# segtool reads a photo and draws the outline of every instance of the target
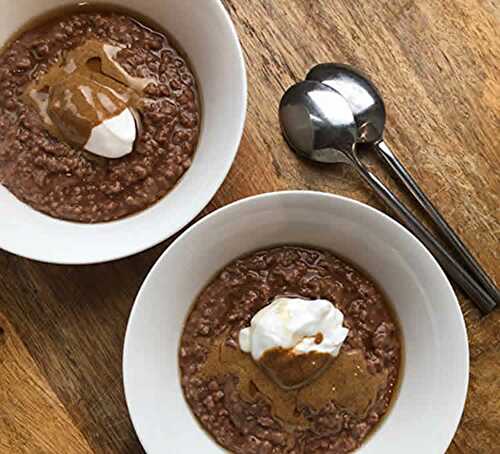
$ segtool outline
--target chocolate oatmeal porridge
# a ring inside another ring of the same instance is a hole
[[[329,252],[303,247],[283,246],[257,252],[237,260],[227,266],[200,294],[186,322],[181,340],[179,356],[182,385],[187,402],[204,429],[223,447],[234,453],[325,453],[338,454],[351,452],[360,446],[388,410],[398,382],[402,351],[399,329],[383,294],[367,276]],[[271,329],[268,339],[273,342],[284,333],[292,332],[297,323],[290,324],[290,314],[301,314],[305,321],[301,327],[310,327],[315,318],[302,310],[307,306],[326,319],[335,320],[335,336],[323,328],[322,332],[312,329],[310,339],[301,338],[300,342],[314,349],[305,354],[279,348],[267,351],[259,362],[246,351],[248,330],[253,329],[252,347],[265,345],[257,330]],[[328,356],[323,350],[313,351],[323,345],[325,338],[330,338],[339,347],[334,356]],[[278,326],[284,319],[288,324],[285,331]]]
[[[62,13],[38,23],[20,34],[5,47],[0,56],[0,182],[18,198],[36,209],[54,217],[88,223],[111,221],[133,214],[150,206],[169,192],[190,166],[198,141],[200,126],[200,104],[195,78],[187,62],[162,31],[153,29],[127,13],[82,8]]]

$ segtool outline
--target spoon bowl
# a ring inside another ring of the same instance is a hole
[[[344,64],[329,64],[316,65],[307,75],[307,80],[311,80],[320,82],[334,89],[343,96],[350,106],[356,122],[359,132],[359,142],[364,143],[372,143],[382,139],[384,131],[386,119],[386,112],[384,103],[381,95],[374,84],[362,73],[356,69]]]
[[[294,152],[305,158],[324,163],[346,163],[345,152],[352,152],[358,137],[357,126],[352,112],[348,103],[339,93],[323,84],[312,81],[303,81],[291,87],[283,96],[280,106],[280,123],[286,140]]]

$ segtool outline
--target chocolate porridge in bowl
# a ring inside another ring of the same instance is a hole
[[[164,31],[125,11],[95,6],[59,11],[29,25],[7,44],[0,53],[0,183],[19,199],[52,217],[86,223],[106,222],[122,218],[145,209],[166,195],[189,168],[196,149],[200,131],[201,113],[197,82],[185,57]]]
[[[388,410],[396,392],[402,360],[402,341],[398,324],[384,295],[372,280],[353,266],[328,251],[300,246],[281,246],[256,252],[238,259],[225,267],[199,295],[186,321],[180,343],[179,360],[182,386],[186,400],[201,425],[223,448],[235,453],[326,453],[339,454],[351,452],[360,446],[381,421]]]

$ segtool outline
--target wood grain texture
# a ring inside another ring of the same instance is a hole
[[[55,452],[80,453],[92,453],[84,438],[74,425],[63,406],[52,391],[50,386],[40,372],[19,338],[15,334],[7,321],[0,316],[0,400],[2,404],[0,408],[0,452],[10,453]]]
[[[277,108],[281,94],[290,84],[302,78],[313,64],[326,61],[348,62],[370,74],[380,88],[388,104],[388,142],[495,280],[499,283],[500,195],[500,4],[492,0],[364,0],[224,0],[236,25],[244,48],[249,72],[249,108],[247,124],[239,154],[228,179],[204,214],[237,199],[260,193],[288,189],[310,189],[342,194],[384,209],[352,171],[344,167],[318,167],[299,160],[287,149],[278,131]],[[121,353],[127,318],[136,293],[148,270],[166,247],[167,243],[137,256],[107,265],[80,267],[59,267],[31,262],[0,251],[0,453],[142,453],[128,418],[121,385]],[[460,295],[471,344],[471,382],[465,413],[449,454],[491,454],[500,450],[500,311],[483,318],[467,299]],[[397,187],[372,155],[363,158],[396,191]]]

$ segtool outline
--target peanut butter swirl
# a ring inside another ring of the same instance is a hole
[[[57,138],[77,147],[83,147],[87,142],[93,128],[106,120],[119,114],[129,107],[140,110],[141,94],[145,87],[154,81],[148,78],[136,78],[129,75],[115,59],[121,47],[105,44],[95,40],[89,40],[82,45],[66,53],[59,63],[50,67],[48,72],[28,86],[23,99],[38,110],[48,131]]]
[[[227,345],[225,337],[221,337],[210,345],[207,360],[199,373],[201,377],[207,379],[228,374],[235,375],[239,378],[238,388],[242,399],[250,403],[255,401],[258,392],[269,402],[274,417],[278,418],[282,423],[291,427],[308,427],[308,422],[301,410],[305,407],[319,410],[333,400],[337,406],[344,408],[352,414],[360,418],[364,418],[369,407],[376,400],[378,392],[387,384],[387,375],[386,371],[376,374],[371,374],[367,369],[366,362],[361,351],[357,350],[347,351],[341,351],[338,357],[329,362],[329,367],[318,377],[308,382],[299,389],[285,389],[269,378],[268,374],[263,368],[256,364],[250,356],[244,353],[240,349]]]

